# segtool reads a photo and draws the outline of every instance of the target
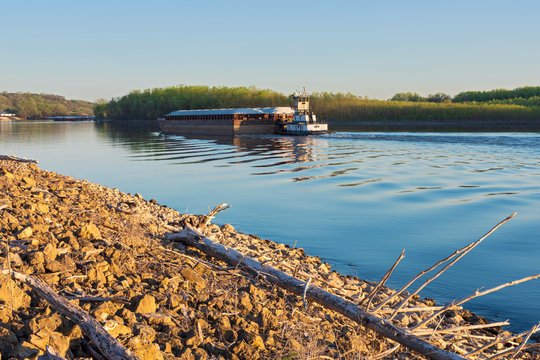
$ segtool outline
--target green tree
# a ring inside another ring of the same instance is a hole
[[[402,93],[396,93],[391,99],[391,101],[404,101],[419,102],[424,101],[424,98],[417,93],[415,92],[406,92]]]
[[[426,101],[429,102],[439,103],[446,102],[450,102],[452,98],[450,95],[440,92],[439,93],[431,94],[426,98]]]
[[[25,98],[16,103],[15,108],[16,106],[17,114],[20,116],[24,118],[25,121],[28,117],[29,117],[38,115],[37,114],[38,110],[36,102],[33,98]]]

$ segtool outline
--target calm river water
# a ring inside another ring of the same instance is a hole
[[[215,223],[230,223],[240,231],[303,248],[310,254],[322,257],[339,271],[377,282],[405,247],[406,256],[390,279],[389,286],[397,288],[418,272],[481,236],[502,219],[516,211],[518,215],[425,289],[420,295],[435,298],[439,303],[466,296],[481,287],[490,287],[540,272],[540,133],[416,133],[364,132],[344,131],[316,137],[248,136],[221,139],[187,138],[176,136],[161,137],[155,124],[133,123],[122,125],[110,123],[0,122],[0,153],[10,153],[39,160],[41,168],[66,174],[155,199],[182,212],[201,213],[224,201],[233,206],[217,217]],[[540,320],[540,280],[535,280],[471,301],[466,308],[496,320],[510,319],[514,330],[529,328]]]

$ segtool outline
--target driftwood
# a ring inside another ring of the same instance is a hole
[[[441,260],[430,268],[425,270],[420,273],[395,294],[391,296],[376,307],[375,312],[386,302],[391,298],[398,295],[408,288],[414,282],[426,273],[430,272],[440,265],[449,260],[452,260],[434,275],[428,279],[415,291],[407,297],[396,307],[394,312],[389,319],[391,319],[397,314],[400,309],[406,305],[411,298],[417,294],[431,282],[437,278],[453,265],[477,246],[502,225],[514,217],[517,213],[515,212],[500,222],[478,240],[469,244],[465,247],[456,251],[445,259]]]
[[[104,329],[94,318],[59,295],[46,284],[34,277],[16,272],[11,272],[12,277],[26,284],[42,298],[48,302],[53,308],[67,317],[79,326],[83,332],[92,342],[104,358],[111,360],[115,359],[128,360],[138,360],[139,358],[134,355]],[[9,271],[3,269],[0,273],[9,275]]]
[[[13,155],[0,155],[0,160],[7,160],[20,162],[25,163],[37,164],[38,162],[37,160],[27,159],[17,157]]]
[[[463,360],[463,357],[437,347],[382,318],[369,313],[359,307],[354,303],[339,297],[324,290],[312,284],[306,289],[306,299],[316,302],[347,317],[360,324],[373,330],[377,333],[419,353],[433,360]],[[193,228],[186,224],[185,229],[177,233],[170,233],[165,236],[169,241],[177,241],[196,248],[209,255],[222,260],[232,266],[240,267],[247,272],[257,276],[266,275],[266,280],[302,297],[306,286],[306,282],[284,273],[271,266],[262,264],[236,250],[217,243],[206,237]]]

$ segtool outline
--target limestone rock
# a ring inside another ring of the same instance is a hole
[[[32,236],[33,235],[33,231],[31,226],[25,226],[17,235],[17,239],[21,240],[26,239]]]
[[[137,313],[143,314],[152,313],[156,311],[157,307],[155,299],[152,295],[146,294],[139,301],[135,311]]]
[[[114,337],[116,338],[122,335],[127,335],[131,334],[131,329],[128,327],[112,320],[109,320],[105,323],[104,328],[105,330]]]
[[[23,185],[27,187],[32,187],[36,185],[36,181],[33,178],[29,177],[23,177]]]
[[[91,223],[88,223],[81,228],[80,231],[79,235],[83,238],[88,239],[101,239],[101,233],[100,231],[95,224]]]
[[[8,275],[0,275],[0,302],[7,306],[11,306],[12,303],[15,310],[29,307],[31,299],[29,295],[14,281],[11,281],[11,291],[10,288],[10,280]]]
[[[184,267],[181,272],[181,274],[185,279],[189,281],[193,284],[195,284],[195,287],[202,290],[206,287],[206,283],[204,279],[196,272],[190,268],[188,267]]]

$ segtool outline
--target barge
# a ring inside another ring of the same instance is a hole
[[[215,136],[247,134],[272,134],[305,135],[324,133],[328,131],[327,124],[317,122],[316,115],[311,112],[309,105],[309,96],[304,89],[303,93],[298,92],[292,95],[293,107],[238,108],[226,109],[212,109],[180,110],[172,112],[157,120],[162,132],[166,134],[183,135],[210,135]]]

